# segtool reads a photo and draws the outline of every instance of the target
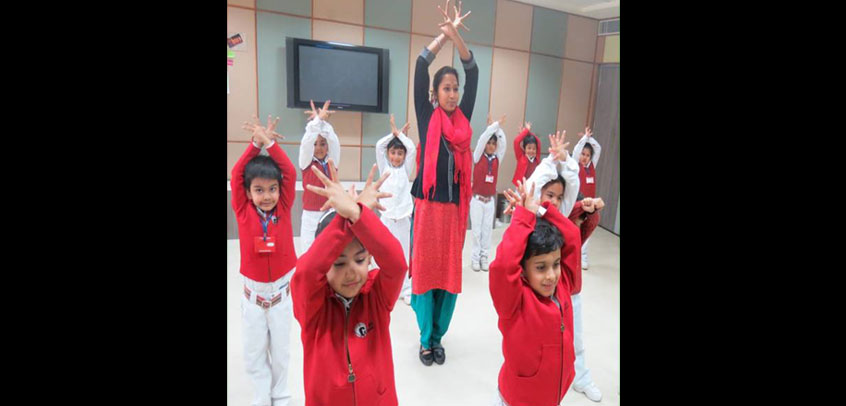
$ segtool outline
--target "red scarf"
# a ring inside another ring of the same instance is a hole
[[[428,198],[430,189],[433,193],[436,188],[437,166],[440,143],[442,135],[452,148],[455,159],[454,179],[450,183],[458,182],[460,186],[460,193],[459,214],[463,224],[466,224],[469,208],[469,203],[471,195],[471,162],[470,147],[472,132],[469,121],[457,106],[450,117],[439,107],[434,110],[429,122],[427,133],[425,163],[423,170],[423,195]]]

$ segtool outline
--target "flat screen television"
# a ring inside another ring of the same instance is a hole
[[[388,113],[389,50],[385,49],[306,39],[286,37],[287,95],[287,108],[310,108],[310,100],[314,101],[316,107],[320,107],[326,100],[331,100],[330,109],[337,110]]]

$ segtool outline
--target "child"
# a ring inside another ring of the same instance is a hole
[[[307,251],[312,243],[319,219],[326,212],[320,208],[325,204],[326,199],[310,191],[306,185],[320,186],[319,180],[309,168],[315,166],[328,176],[329,172],[328,158],[332,160],[335,166],[339,164],[340,154],[340,143],[331,125],[326,120],[333,111],[328,110],[331,101],[327,100],[321,109],[315,109],[313,101],[311,103],[312,110],[303,112],[310,115],[310,121],[306,126],[300,147],[299,160],[299,166],[302,172],[303,193],[302,197],[303,207],[300,235],[302,252]]]
[[[568,216],[576,202],[579,191],[578,166],[575,160],[570,157],[566,149],[569,143],[563,143],[567,131],[558,132],[554,135],[550,134],[550,142],[549,155],[541,161],[532,175],[526,182],[530,185],[535,183],[536,189],[534,197],[540,201],[553,200],[555,205],[563,216]]]
[[[569,163],[562,175],[556,177],[548,164],[544,164],[526,183],[536,187],[540,186],[542,191],[540,195],[535,194],[535,198],[544,203],[548,201],[554,206],[558,207],[560,213],[568,218],[581,229],[581,242],[588,238],[598,223],[599,219],[598,210],[591,210],[594,208],[601,209],[604,205],[601,199],[589,199],[574,203],[574,197],[578,192],[578,184],[574,177],[574,159],[565,159]],[[573,285],[571,301],[573,305],[575,352],[575,377],[573,381],[573,389],[578,392],[583,393],[591,400],[597,402],[601,400],[601,392],[593,382],[585,365],[584,347],[582,337],[581,298],[580,294],[582,283],[581,272],[575,272],[572,279]],[[567,157],[566,149],[567,143],[563,143],[564,136],[550,136],[551,148],[549,149],[550,155],[547,159],[561,159]],[[510,206],[505,211],[510,211]]]
[[[492,122],[488,114],[488,127],[479,137],[473,156],[474,163],[472,187],[473,198],[470,202],[470,216],[473,239],[471,266],[474,271],[488,271],[490,242],[495,208],[498,167],[504,156],[506,149],[505,133],[501,128],[505,119],[504,115],[496,122]],[[485,159],[481,159],[484,152]]]
[[[514,406],[546,406],[559,405],[574,377],[573,316],[571,309],[571,294],[574,287],[574,280],[580,272],[579,259],[580,232],[576,226],[559,213],[550,202],[539,203],[534,197],[534,190],[527,192],[523,183],[519,181],[519,195],[507,189],[505,193],[510,203],[516,205],[511,224],[505,232],[495,258],[490,267],[489,288],[499,320],[498,326],[503,336],[503,355],[505,359],[498,376],[499,403]]]
[[[378,192],[378,188],[390,174],[385,174],[374,184],[372,179],[377,168],[374,164],[362,194],[357,197],[353,189],[349,195],[344,191],[333,168],[331,181],[316,167],[311,169],[326,188],[307,186],[313,192],[328,199],[327,203],[336,211],[329,211],[321,221],[313,247],[300,257],[294,278],[291,282],[295,316],[302,328],[301,337],[304,355],[305,406],[379,405],[394,406],[398,404],[395,387],[389,326],[391,312],[397,299],[407,267],[402,254],[402,248],[370,208],[384,209],[376,200],[391,194]],[[371,255],[378,260],[381,268],[368,272]]]
[[[450,19],[447,11],[441,10],[445,20],[440,26],[442,32],[417,57],[414,78],[414,103],[420,141],[418,148],[418,172],[411,190],[415,200],[412,252],[409,266],[412,277],[412,296],[411,305],[415,312],[420,332],[419,359],[425,366],[445,363],[445,350],[441,342],[449,327],[458,295],[461,291],[462,265],[462,253],[468,220],[471,195],[472,155],[470,148],[472,133],[470,122],[475,103],[479,72],[478,65],[458,32],[458,28],[469,13],[461,16],[461,8],[455,8],[455,19]],[[452,41],[462,62],[466,79],[460,103],[458,73],[452,66],[443,66],[435,73],[429,99],[429,66],[441,48],[444,36]]]
[[[244,294],[241,298],[243,338],[246,369],[255,391],[253,405],[288,405],[291,397],[287,384],[289,352],[289,334],[292,317],[288,285],[297,260],[293,241],[291,211],[295,195],[296,169],[285,153],[271,138],[278,119],[271,123],[269,117],[267,128],[261,127],[256,117],[256,124],[245,123],[244,128],[253,133],[253,141],[233,168],[231,181],[232,201],[238,224],[241,259],[240,272],[243,276]],[[261,149],[266,148],[269,156],[259,156]]]
[[[513,147],[517,163],[512,181],[515,187],[520,179],[529,178],[534,172],[540,161],[537,157],[537,154],[540,143],[539,138],[534,134],[530,132],[531,126],[531,122],[526,122],[525,127],[521,127],[519,135],[515,138]]]
[[[392,132],[381,139],[376,144],[376,161],[381,174],[390,173],[391,175],[383,185],[382,190],[391,194],[395,197],[384,199],[381,203],[388,209],[381,214],[381,221],[402,246],[405,259],[408,264],[411,227],[410,219],[413,209],[413,203],[409,179],[416,166],[416,149],[413,143],[406,135],[409,124],[405,124],[400,132],[396,129],[394,115],[390,115],[390,121]],[[410,279],[405,277],[400,295],[405,305],[410,305],[412,288]]]
[[[574,148],[573,153],[573,157],[579,157],[579,168],[580,190],[583,197],[596,197],[596,175],[595,170],[601,150],[599,143],[592,136],[593,134],[589,127],[585,127],[585,132]],[[582,269],[586,270],[589,268],[587,256],[587,251],[588,241],[584,241],[582,248]]]

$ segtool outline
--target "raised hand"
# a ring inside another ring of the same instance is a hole
[[[312,99],[310,100],[311,110],[304,111],[304,114],[309,114],[309,121],[318,116],[320,120],[324,120],[328,119],[329,115],[337,111],[328,110],[330,104],[330,100],[326,100],[322,108],[316,109]]]
[[[592,137],[593,133],[591,131],[590,127],[585,127],[585,132],[583,133],[579,133],[579,136],[582,136],[587,135],[588,138]]]
[[[329,160],[332,179],[328,178],[324,173],[315,166],[310,167],[313,172],[324,185],[323,189],[312,185],[306,185],[307,189],[319,195],[327,198],[327,202],[322,206],[321,211],[329,207],[333,207],[340,216],[346,218],[355,223],[360,216],[360,209],[353,197],[344,190],[342,185],[337,179],[337,171],[331,158]]]
[[[565,143],[563,141],[565,137],[566,131],[559,131],[554,134],[549,134],[550,143],[550,147],[548,151],[554,158],[555,160],[563,162],[567,161],[568,154],[566,149],[569,145],[569,142]]]
[[[373,178],[377,170],[377,165],[374,164],[367,179],[366,184],[361,194],[357,195],[356,202],[360,203],[372,210],[378,209],[384,211],[387,209],[379,203],[379,199],[384,198],[392,197],[392,193],[382,192],[378,190],[384,182],[390,175],[390,172],[385,172],[374,184]]]
[[[253,115],[254,124],[246,121],[243,123],[242,128],[252,133],[253,135],[253,142],[259,145],[260,148],[268,146],[272,142],[272,138],[277,137],[284,139],[284,137],[274,131],[275,128],[279,120],[278,116],[275,120],[272,120],[272,116],[268,115],[267,127],[263,127],[258,119],[257,115]]]
[[[466,15],[461,16],[461,3],[459,0],[459,7],[453,7],[455,14],[455,18],[450,18],[448,13],[449,7],[449,0],[447,0],[444,8],[442,9],[438,4],[438,8],[444,16],[444,21],[439,26],[446,37],[454,41],[459,35],[458,28],[461,27],[468,31],[470,31],[468,27],[463,24],[463,20],[472,13],[469,10]]]
[[[506,116],[507,115],[503,114],[498,121],[500,127],[502,127],[505,121]],[[490,113],[488,113],[487,120],[487,125],[489,126],[493,123]],[[522,132],[522,127],[521,130]]]
[[[401,130],[397,130],[395,123],[394,116],[392,113],[390,116],[390,123],[392,131],[392,134],[396,137],[398,137],[400,132],[401,133],[406,134],[410,124],[408,122],[403,126]]]
[[[538,209],[540,206],[538,201],[534,198],[535,184],[533,181],[530,191],[526,189],[526,179],[527,178],[523,177],[522,181],[518,180],[518,188],[523,198],[523,205],[525,208],[533,213],[537,213]]]

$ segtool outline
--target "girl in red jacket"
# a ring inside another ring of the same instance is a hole
[[[304,353],[305,406],[382,405],[397,406],[389,328],[390,315],[400,292],[407,267],[401,245],[373,212],[373,208],[385,209],[376,199],[391,196],[376,190],[390,174],[385,174],[375,183],[371,183],[376,169],[374,165],[362,194],[356,197],[354,189],[348,195],[343,189],[333,167],[331,180],[315,167],[311,169],[326,187],[306,186],[313,192],[328,199],[325,208],[332,207],[335,211],[329,211],[320,222],[312,248],[299,258],[296,272],[291,284],[295,316],[302,328],[301,337]],[[368,272],[371,254],[381,268]]]
[[[489,288],[499,319],[498,326],[503,336],[503,354],[505,360],[497,378],[500,403],[511,406],[554,406],[560,403],[573,379],[574,373],[573,319],[570,296],[574,287],[573,275],[579,271],[579,256],[580,236],[578,228],[568,220],[548,201],[540,205],[534,196],[534,190],[527,192],[524,184],[519,182],[519,195],[510,190],[505,191],[507,199],[516,206],[511,224],[505,232],[494,261],[490,265]]]
[[[515,138],[513,146],[517,164],[512,181],[516,187],[520,179],[529,178],[540,163],[538,156],[538,152],[540,144],[540,139],[534,134],[530,132],[531,128],[531,122],[526,122],[525,127],[521,127],[519,135]]]
[[[245,123],[244,129],[253,133],[253,141],[233,168],[231,178],[232,202],[238,224],[240,251],[240,272],[243,276],[244,292],[241,298],[243,340],[246,369],[255,393],[252,405],[287,405],[291,397],[287,383],[289,352],[289,334],[292,317],[289,283],[297,260],[294,247],[291,220],[291,210],[295,195],[296,169],[285,153],[272,139],[278,118],[263,128],[255,117],[256,124]],[[270,156],[259,155],[264,147]]]

